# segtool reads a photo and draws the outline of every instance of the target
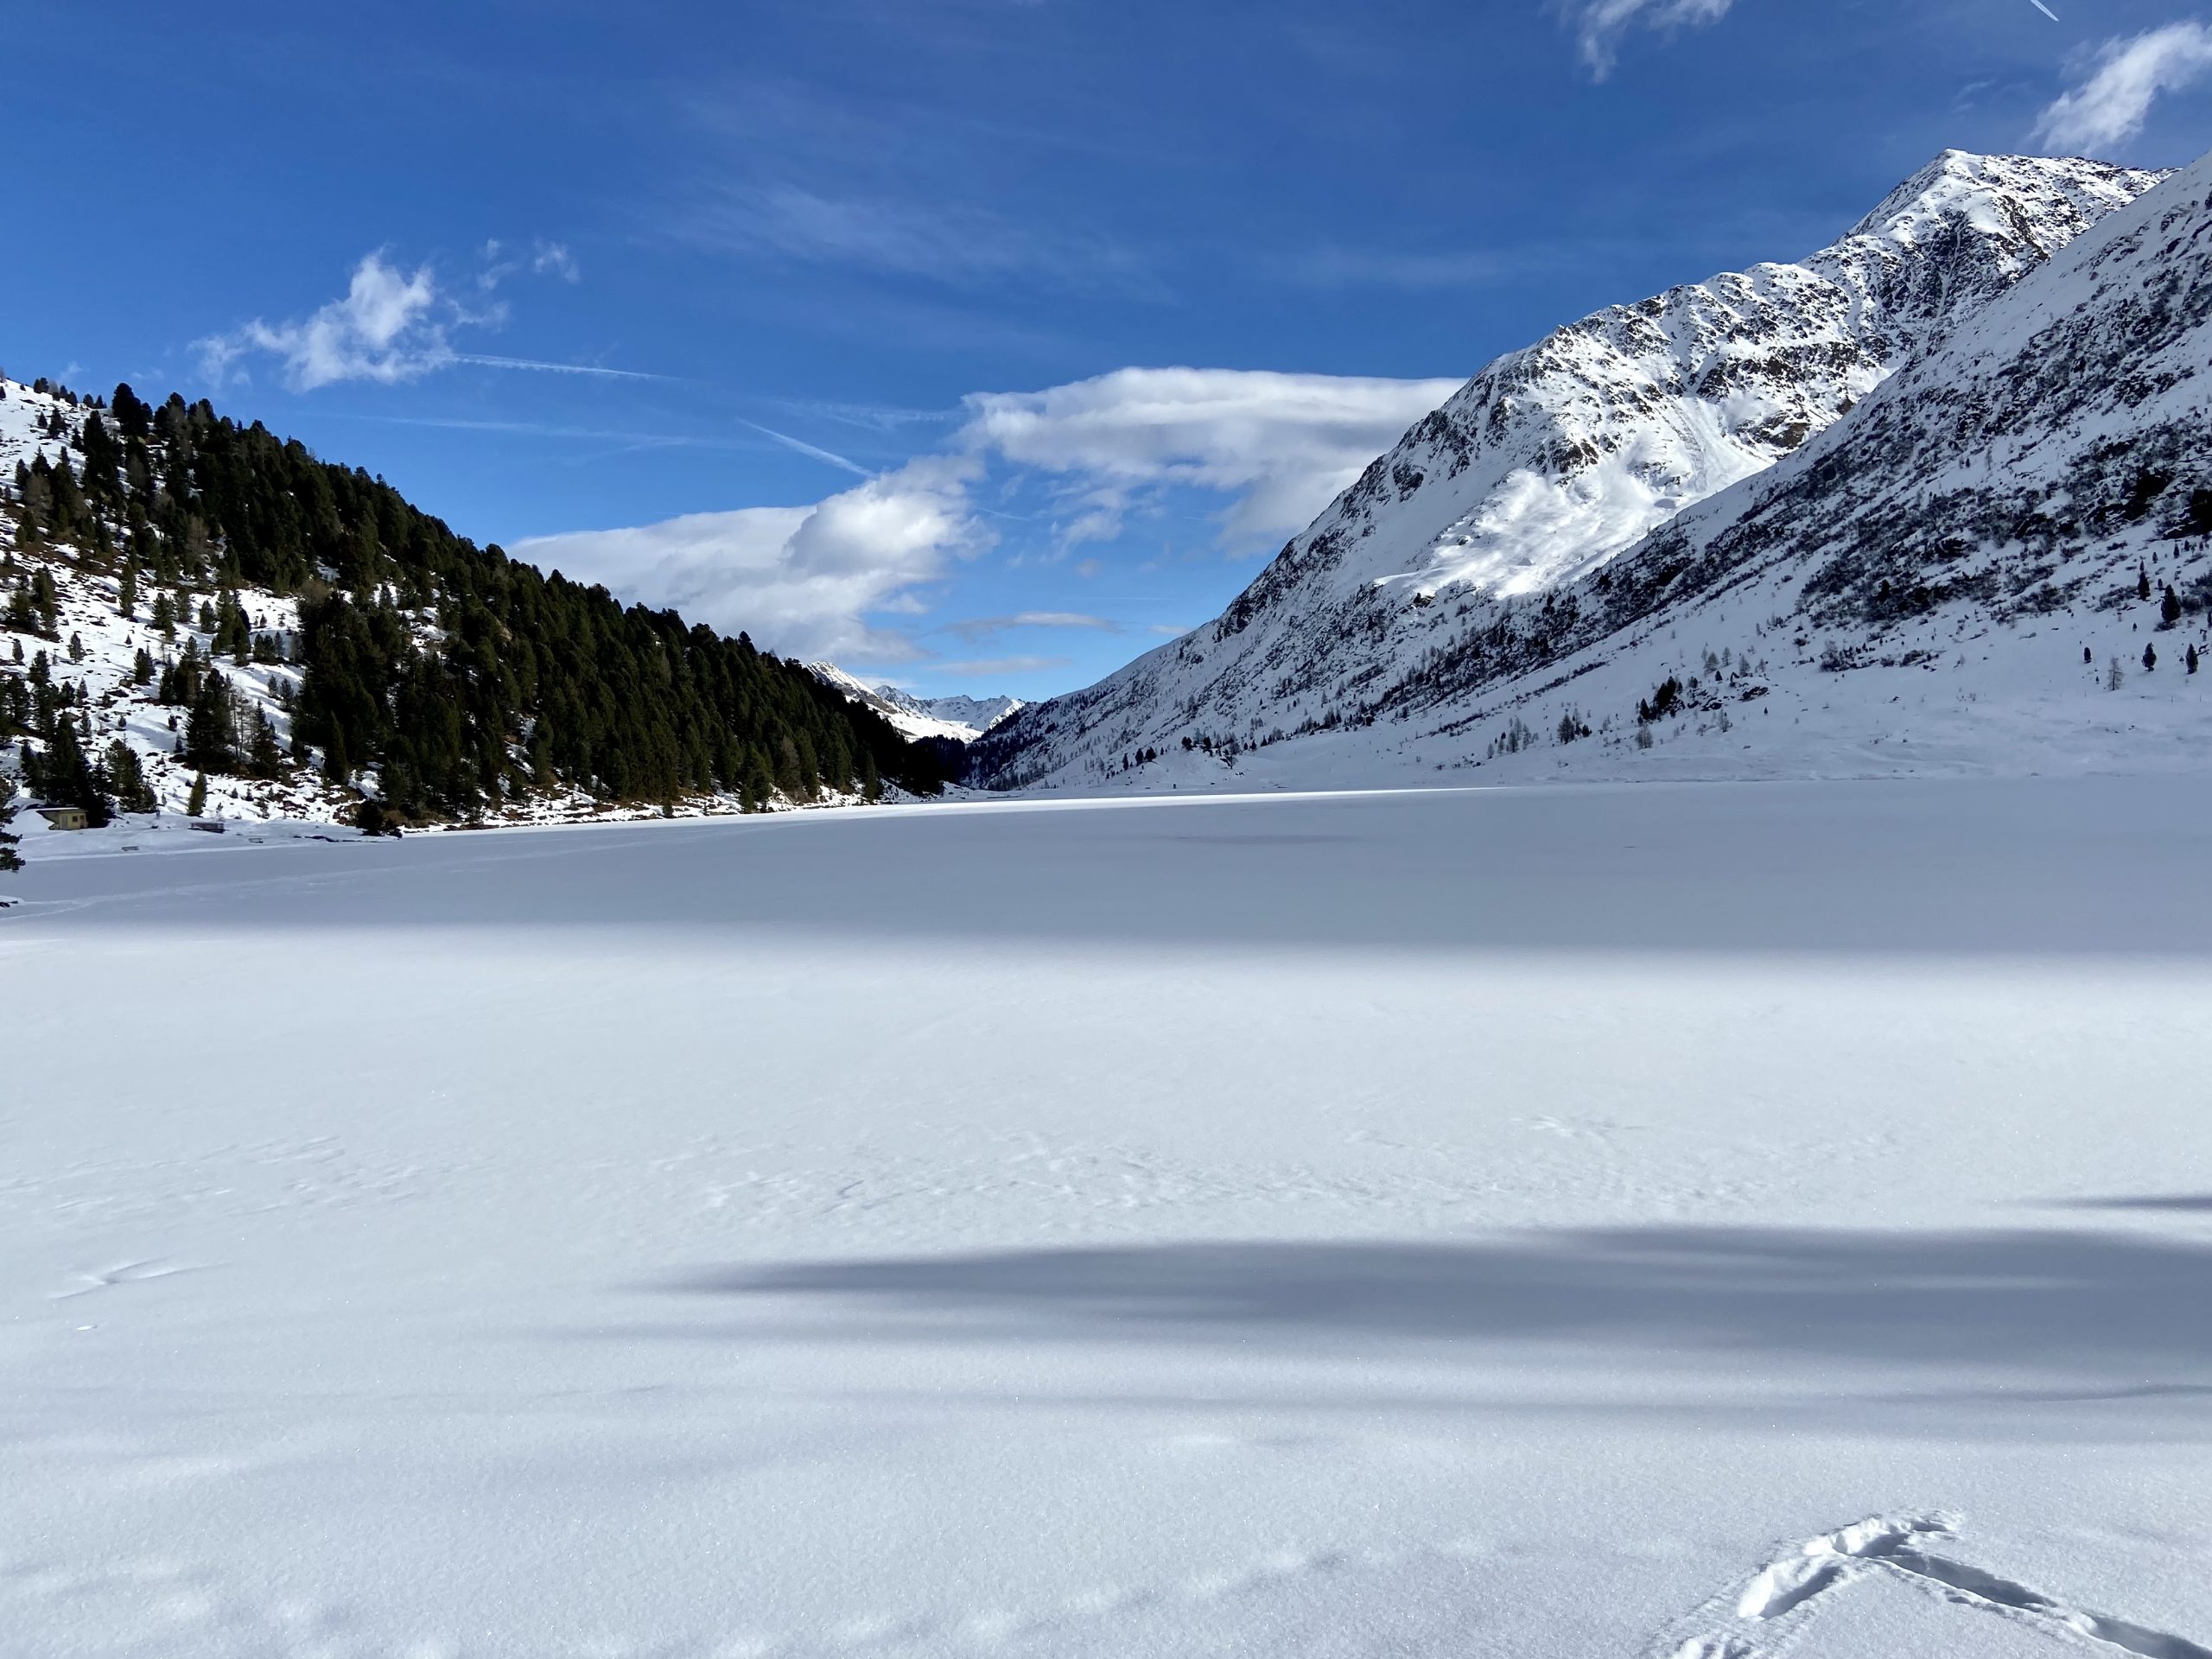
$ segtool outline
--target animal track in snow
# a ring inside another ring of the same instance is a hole
[[[1926,1542],[1955,1537],[1957,1518],[1946,1514],[1874,1517],[1808,1541],[1755,1573],[1733,1592],[1709,1601],[1682,1622],[1707,1627],[1686,1636],[1676,1626],[1647,1650],[1653,1659],[1755,1659],[1790,1648],[1824,1599],[1873,1574],[1892,1574],[1937,1592],[1955,1605],[2011,1618],[2060,1634],[2085,1638],[2141,1659],[2212,1659],[2212,1648],[2122,1618],[2070,1605],[2057,1597],[1923,1548]],[[1780,1639],[1771,1647],[1761,1641],[1763,1633]]]

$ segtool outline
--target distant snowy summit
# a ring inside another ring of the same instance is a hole
[[[1413,429],[1277,556],[1214,623],[1144,656],[1090,689],[1027,707],[976,748],[976,780],[998,788],[1218,781],[1223,772],[1293,783],[1354,781],[1504,762],[1507,772],[1654,769],[1647,756],[1683,728],[1637,718],[1669,678],[1711,684],[1705,649],[1733,676],[1742,660],[1879,664],[1898,617],[1844,618],[1800,587],[1771,594],[1769,610],[1696,643],[1638,613],[1669,649],[1623,637],[1606,647],[1637,692],[1524,686],[1517,677],[1619,612],[1608,571],[1647,549],[1713,534],[1699,504],[1729,499],[1821,439],[1822,488],[1893,477],[1910,459],[1894,435],[1861,457],[1849,435],[1901,424],[1892,377],[1949,348],[2019,283],[2041,280],[2083,234],[2136,203],[2166,175],[2079,160],[1979,156],[1951,150],[1907,181],[1833,245],[1795,264],[1760,264],[1598,313],[1493,363]],[[2125,387],[2145,337],[2113,336],[2095,365],[2021,359],[2019,372],[2042,401],[2012,416],[2028,428],[2062,429],[2107,381]],[[1769,715],[1762,741],[1733,740],[1698,763],[1715,773],[1887,769],[1879,721],[1849,737],[1850,755],[1778,741]],[[1965,587],[1900,561],[1890,586],[1972,633],[2015,610],[2001,578]],[[1918,490],[1852,527],[1867,543],[1920,553],[1917,513],[1944,508],[1961,480],[1912,467]],[[2077,550],[2105,529],[2097,518],[2050,509],[2069,474],[2024,474],[2011,459],[2012,493]],[[2018,531],[1993,476],[1976,477],[1986,518],[1944,530],[1953,564]],[[1999,463],[1974,430],[1916,423],[1916,438],[1986,473]],[[2190,469],[2180,454],[2144,464],[2145,513]],[[2195,602],[2177,561],[2131,542],[2126,563],[2157,565]],[[2153,254],[2126,279],[2153,285],[2183,279]],[[1689,607],[1714,595],[1675,582],[1665,604]],[[1808,538],[1835,530],[1812,511],[1798,524]],[[1942,407],[1950,388],[1923,385],[1922,399]],[[2194,373],[2183,353],[2154,372]],[[2157,194],[2187,209],[2180,181]]]
[[[959,696],[925,699],[886,682],[865,682],[831,664],[818,661],[806,665],[817,678],[882,715],[894,728],[911,738],[940,738],[971,743],[1026,705],[1020,700],[1007,696],[976,698]]]

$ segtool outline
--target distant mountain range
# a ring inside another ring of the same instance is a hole
[[[996,788],[1355,783],[1456,776],[1735,776],[2171,760],[2175,725],[2199,720],[2209,677],[2190,677],[2186,652],[2202,628],[2212,518],[2212,435],[2205,414],[2206,163],[2172,177],[2094,162],[1945,153],[1833,245],[1797,264],[1761,265],[1597,314],[1491,365],[1374,465],[1211,623],[1084,690],[1028,706],[974,746],[973,777]]]
[[[977,698],[958,696],[926,699],[886,682],[862,680],[827,662],[815,662],[806,665],[821,681],[878,713],[895,728],[911,738],[938,738],[968,743],[982,736],[1026,705],[1020,700],[1007,696]]]

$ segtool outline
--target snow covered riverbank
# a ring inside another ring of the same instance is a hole
[[[2176,778],[1627,787],[957,806],[34,863],[0,920],[8,1084],[0,1109],[0,1630],[48,1656],[1068,1655],[2031,1656],[2072,1643],[2191,1659],[2212,1642],[2212,1122],[2206,1111],[2212,784]]]

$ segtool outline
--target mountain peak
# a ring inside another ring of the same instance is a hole
[[[1009,696],[979,698],[963,696],[924,698],[885,681],[864,681],[830,662],[814,662],[805,664],[818,680],[874,710],[910,738],[943,738],[964,742],[975,741],[1025,706],[1020,700]]]
[[[1842,238],[1846,242],[1865,238],[1913,241],[1936,222],[1967,215],[1980,230],[2001,232],[2008,226],[1993,215],[2001,199],[2028,208],[2031,222],[2038,207],[2058,200],[2107,211],[2137,197],[2168,175],[2162,171],[2129,168],[2086,159],[1981,154],[1948,148],[1893,190]]]

